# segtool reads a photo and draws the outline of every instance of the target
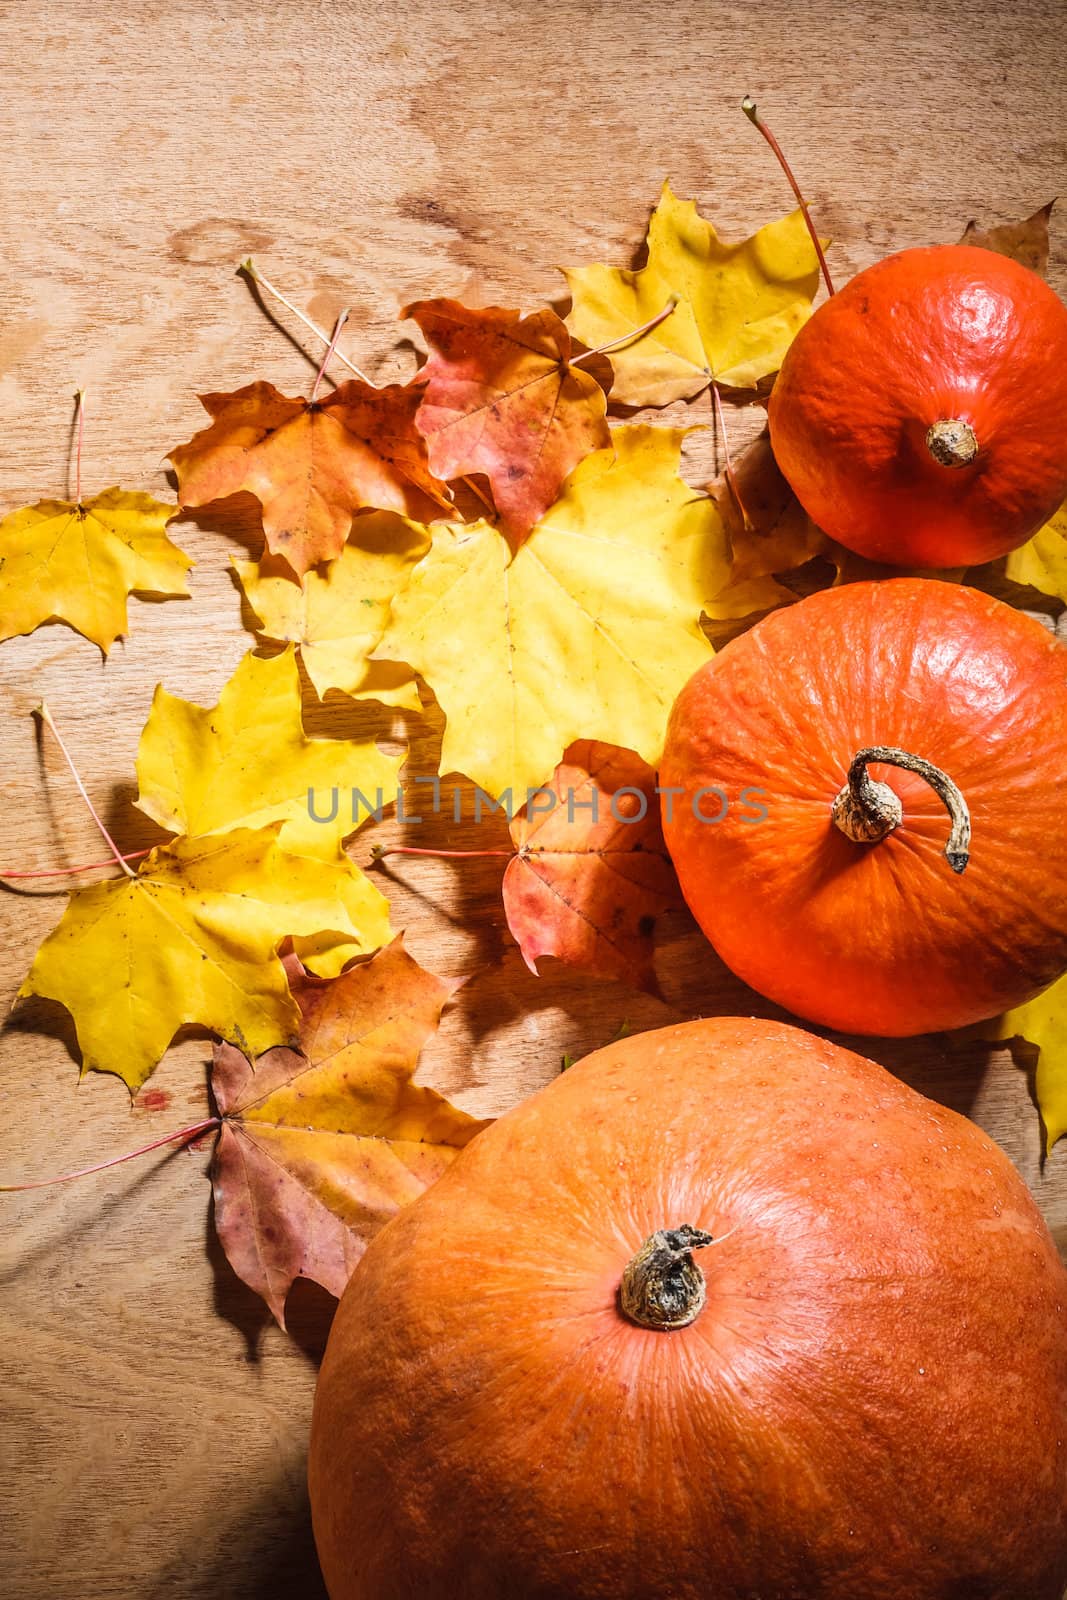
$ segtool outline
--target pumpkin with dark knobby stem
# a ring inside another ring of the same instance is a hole
[[[973,246],[944,246],[898,252],[860,273],[816,311],[789,348],[768,405],[771,443],[780,468],[807,512],[824,531],[853,551],[878,561],[923,567],[954,567],[984,562],[1024,543],[1067,497],[1067,308],[1037,274],[1005,257]]]
[[[751,986],[804,1018],[850,1032],[903,1035],[957,1027],[1003,1012],[1040,992],[1067,968],[1067,650],[1037,622],[978,591],[929,579],[898,579],[824,591],[767,617],[729,644],[685,685],[672,710],[660,772],[665,837],[688,904],[722,959]]]
[[[717,1018],[633,1036],[597,1052],[477,1136],[444,1177],[372,1240],[341,1302],[318,1383],[309,1451],[314,1531],[331,1600],[1059,1600],[1067,1577],[1067,1277],[1031,1196],[1005,1156],[974,1124],[918,1095],[871,1062],[781,1023]]]

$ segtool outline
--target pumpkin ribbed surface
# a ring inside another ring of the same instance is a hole
[[[978,591],[932,580],[903,578],[824,591],[768,617],[728,645],[689,681],[673,707],[660,774],[660,787],[683,791],[664,803],[664,831],[688,904],[719,954],[748,984],[805,1018],[850,1032],[902,1035],[955,1027],[998,1014],[1039,992],[1067,969],[1067,834],[1062,807],[1067,768],[1067,651],[1040,624]],[[971,810],[970,863],[957,875],[944,858],[949,822],[943,803],[920,776],[875,763],[869,773],[900,797],[901,824],[877,843],[855,843],[835,827],[830,811],[857,753],[871,746],[899,747],[934,764],[955,782]],[[722,809],[716,789],[730,801],[722,821],[704,821]],[[741,793],[754,790],[763,798],[745,805]]]
[[[315,1532],[331,1600],[1059,1600],[1067,1574],[1067,1277],[1036,1208],[1009,1161],[982,1132],[856,1055],[780,1023],[717,1018],[634,1036],[598,1051],[478,1136],[444,1177],[373,1240],[337,1311],[316,1395],[309,1468]],[[653,1232],[687,1223],[719,1241],[693,1254],[706,1279],[706,1304],[690,1325],[661,1333],[630,1324],[617,1305],[621,1275]]]
[[[819,308],[790,346],[769,402],[771,444],[779,466],[813,521],[844,546],[877,561],[929,568],[964,566],[987,561],[1025,542],[1067,497],[1067,308],[1039,276],[1007,258],[973,246],[944,246],[898,252],[860,273]],[[952,422],[965,425],[960,429],[928,442],[929,430]]]

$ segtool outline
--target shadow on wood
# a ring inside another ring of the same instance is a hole
[[[146,1592],[146,1600],[260,1600],[327,1600],[314,1545],[306,1487],[301,1483],[298,1494],[286,1479],[262,1486],[262,1500],[226,1525],[223,1536],[216,1521],[209,1530],[191,1530],[185,1546],[174,1554]],[[225,1518],[225,1505],[218,1506],[219,1518]]]

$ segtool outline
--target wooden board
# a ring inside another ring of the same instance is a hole
[[[1066,188],[1067,12],[1056,0],[882,5],[549,0],[525,9],[504,0],[410,0],[168,1],[45,0],[2,10],[5,91],[0,104],[0,510],[65,491],[73,389],[87,386],[86,488],[121,484],[168,494],[165,451],[201,425],[196,393],[264,377],[291,391],[307,381],[312,356],[291,319],[265,316],[233,269],[248,254],[321,324],[351,306],[346,349],[378,378],[411,371],[414,357],[396,310],[414,296],[465,292],[528,307],[562,292],[555,264],[631,260],[665,173],[734,237],[790,208],[790,196],[764,145],[738,110],[744,91],[756,94],[806,185],[840,279],[896,247],[955,239],[969,217],[1011,221]],[[158,1155],[78,1184],[2,1199],[0,1574],[16,1600],[260,1600],[321,1595],[308,1526],[303,1464],[310,1400],[332,1303],[305,1285],[291,1297],[291,1336],[283,1336],[231,1274],[211,1233],[205,1151]],[[203,514],[176,527],[196,563],[191,602],[131,602],[131,635],[104,666],[96,649],[60,625],[0,646],[0,867],[45,867],[99,858],[100,844],[51,743],[39,743],[31,708],[46,697],[110,826],[129,850],[157,837],[131,805],[135,746],[155,684],[210,705],[248,644],[228,563],[256,542],[252,520]],[[705,1011],[770,1011],[718,966],[681,917],[665,932],[662,1002],[546,966],[541,981],[528,974],[502,927],[499,863],[404,862],[385,879],[414,954],[444,973],[474,973],[425,1057],[424,1076],[479,1114],[498,1112],[617,1031]],[[198,1119],[206,1105],[204,1037],[183,1038],[134,1106],[117,1078],[78,1079],[70,1021],[56,1006],[21,1005],[0,1033],[0,1176],[10,1182],[88,1164]],[[923,1090],[975,1116],[1019,1164],[1062,1243],[1067,1243],[1067,1153],[1042,1166],[1031,1079],[1007,1057],[926,1040],[865,1047]],[[65,901],[56,884],[0,895],[0,997],[6,1006]],[[310,717],[312,731],[342,733],[362,720],[340,703]],[[1057,219],[1054,285],[1067,290],[1067,231]],[[412,770],[431,771],[432,738],[418,736]],[[419,828],[418,843],[457,842],[445,824]],[[690,453],[694,482],[712,465],[706,440]],[[361,833],[352,854],[366,863],[371,834]]]

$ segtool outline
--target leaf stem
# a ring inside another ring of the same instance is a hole
[[[113,858],[107,861],[88,863],[73,867],[58,869],[27,871],[5,871],[0,868],[0,880],[42,879],[68,875],[74,875],[85,871],[101,869],[114,864]],[[151,853],[151,847],[145,849],[124,854],[122,860],[127,861],[142,858]]]
[[[336,345],[341,331],[349,316],[349,311],[346,307],[338,315],[334,329],[317,374],[309,398],[309,404],[314,404],[316,400],[318,391],[327,366],[336,349]]]
[[[741,496],[735,471],[733,466],[725,420],[718,384],[713,378],[710,387],[711,387],[716,424],[722,436],[724,457],[724,473],[729,489],[741,516],[744,529],[750,529],[752,524]]]
[[[191,1126],[156,1140],[136,1150],[89,1167],[48,1179],[18,1184],[0,1185],[0,1193],[24,1192],[78,1179],[118,1165],[146,1154],[158,1148],[181,1141],[189,1141],[204,1132],[221,1126],[221,1118],[211,1117]]]
[[[591,357],[604,353],[639,338],[656,327],[675,311],[678,301],[673,295],[667,305],[657,314],[643,324],[616,338],[608,341],[598,347],[584,352],[571,360],[568,364],[576,367]]]
[[[820,239],[812,221],[808,207],[787,160],[774,134],[760,116],[755,102],[749,94],[742,100],[742,110],[762,135],[772,150],[788,181],[802,213],[815,250],[829,296],[833,296],[835,291]]]
[[[376,861],[390,855],[398,854],[445,858],[463,858],[512,857],[517,853],[513,850],[457,850],[404,846],[385,846],[376,844],[372,846],[372,859]]]
[[[492,502],[478,487],[470,475],[464,475],[461,480],[489,512],[491,518],[495,520],[498,514],[495,506]]]
[[[257,269],[250,257],[239,264],[238,270],[246,273],[255,283],[263,288],[284,306],[325,345],[330,345],[331,337],[316,325],[306,314],[301,311],[288,299],[267,279]],[[365,372],[339,350],[333,351],[337,359],[360,379],[371,387],[377,387]]]
[[[81,506],[82,462],[85,410],[85,391],[82,387],[75,392],[76,408],[75,420],[76,424],[75,505]]]
[[[137,876],[129,867],[92,803],[70,754],[47,705],[43,701],[36,712],[53,734],[65,758],[78,789],[82,796],[96,825],[118,864],[129,878],[133,879]]]

